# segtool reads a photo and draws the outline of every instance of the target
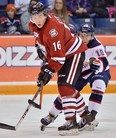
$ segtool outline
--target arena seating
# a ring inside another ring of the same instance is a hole
[[[111,34],[114,33],[112,34],[116,33],[116,19],[114,18],[95,18],[95,20],[94,25],[96,29],[96,33],[105,34],[103,33],[107,34]]]
[[[78,29],[79,27],[79,26],[85,23],[89,23],[93,25],[95,28],[96,35],[97,34],[116,34],[116,19],[114,18],[78,18],[74,16],[71,17],[74,22],[74,23],[77,27]]]

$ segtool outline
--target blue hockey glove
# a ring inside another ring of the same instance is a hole
[[[43,84],[46,85],[50,80],[53,76],[54,74],[54,70],[49,68],[50,67],[44,66],[42,66],[41,71],[38,76],[37,82],[37,86],[40,86],[40,81],[43,81]]]
[[[93,57],[89,59],[89,61],[90,69],[95,72],[95,71],[99,70],[99,69],[101,65],[101,64],[100,60]]]

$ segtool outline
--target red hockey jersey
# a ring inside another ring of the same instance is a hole
[[[76,53],[84,52],[87,48],[86,44],[83,43],[81,38],[76,36],[77,35],[72,34],[68,26],[67,26],[59,19],[54,16],[48,15],[47,21],[41,29],[36,26],[35,24],[30,21],[29,26],[30,30],[34,33],[35,40],[39,47],[42,51],[46,58],[48,62],[48,66],[56,72],[62,67],[65,61],[65,59],[75,54]]]

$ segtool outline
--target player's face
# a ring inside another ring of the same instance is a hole
[[[47,16],[44,15],[43,12],[41,12],[37,14],[31,15],[31,19],[33,22],[34,23],[39,27],[37,28],[42,28],[44,25],[46,21]]]
[[[84,43],[85,42],[87,44],[88,44],[92,37],[91,33],[81,33],[81,31],[79,35],[82,39]]]

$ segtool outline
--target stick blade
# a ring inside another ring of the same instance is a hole
[[[7,125],[9,124],[0,123],[0,128],[2,129],[15,130],[16,130],[15,126]]]

